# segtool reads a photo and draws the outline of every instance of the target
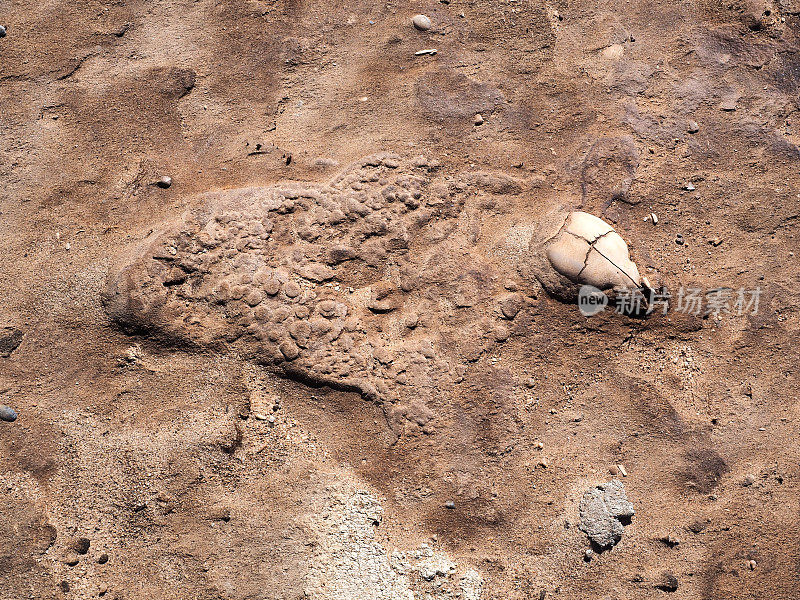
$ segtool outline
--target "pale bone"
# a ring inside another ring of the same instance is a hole
[[[547,258],[554,269],[574,283],[592,285],[600,289],[639,286],[641,282],[641,276],[635,263],[631,261],[627,245],[611,225],[588,213],[578,211],[570,213],[559,232],[550,242],[546,250]]]

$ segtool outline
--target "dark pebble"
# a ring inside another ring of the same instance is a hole
[[[684,237],[681,235],[683,234],[677,234],[675,240],[676,244],[681,245],[685,244],[684,243]]]
[[[20,345],[24,336],[24,331],[11,327],[7,327],[0,330],[0,357],[9,357]]]
[[[97,563],[102,565],[107,563],[109,560],[109,556],[107,553],[103,553],[97,558]]]
[[[11,408],[6,406],[0,405],[0,420],[8,422],[14,422],[17,418],[17,413]]]
[[[76,539],[73,544],[72,549],[77,553],[83,555],[87,554],[89,550],[90,546],[90,539],[83,537]]]
[[[669,572],[662,573],[660,582],[655,586],[659,589],[666,592],[675,592],[678,588],[678,581],[677,577],[673,574]]]
[[[455,509],[455,503],[452,501],[447,501],[445,504],[445,508],[450,509]]]
[[[2,38],[6,37],[7,32],[6,27],[2,26],[0,26],[0,38]]]

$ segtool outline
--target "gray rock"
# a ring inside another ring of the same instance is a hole
[[[579,505],[580,529],[585,532],[593,543],[601,549],[609,548],[619,542],[623,533],[623,523],[627,523],[634,514],[634,507],[627,499],[623,485],[618,479],[591,488],[585,493]]]
[[[24,336],[24,332],[18,329],[11,327],[0,329],[0,356],[5,358],[10,356],[20,345]]]
[[[429,17],[423,14],[416,14],[412,19],[412,23],[415,28],[421,31],[426,31],[431,29],[432,25],[431,21]]]
[[[0,405],[0,420],[10,422],[14,422],[17,418],[17,413],[11,408],[6,406]]]
[[[0,26],[0,38],[2,38],[6,37],[7,32],[6,27],[2,26]]]

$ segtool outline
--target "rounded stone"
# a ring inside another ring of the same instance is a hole
[[[17,414],[15,410],[7,406],[0,405],[0,420],[8,422],[14,422],[17,418]]]
[[[502,325],[497,325],[493,330],[493,335],[495,340],[499,342],[505,341],[510,337],[510,332],[508,328]]]
[[[286,340],[279,345],[280,351],[286,359],[290,361],[296,359],[299,355],[300,352],[298,346],[289,340]]]
[[[172,186],[172,178],[168,176],[164,176],[160,177],[157,183],[157,186],[163,189],[166,189]]]
[[[291,310],[286,306],[279,306],[272,312],[272,320],[276,323],[280,323],[288,319],[291,315]]]
[[[0,38],[2,38],[6,37],[7,33],[6,27],[2,26],[0,26]]]
[[[411,20],[414,27],[421,31],[427,31],[431,29],[432,23],[430,19],[427,15],[422,14],[418,14],[413,16]]]
[[[317,305],[317,309],[320,314],[325,317],[330,318],[334,317],[336,313],[336,303],[331,300],[323,300]]]
[[[280,290],[281,284],[275,277],[271,277],[265,281],[263,285],[263,289],[268,295],[273,296],[277,294]]]
[[[672,592],[677,591],[679,584],[678,580],[676,576],[670,572],[665,571],[661,575],[659,582],[656,587],[664,591],[668,592]]]
[[[296,298],[300,294],[302,290],[300,286],[297,282],[293,281],[289,281],[285,286],[284,291],[287,297],[292,298]]]
[[[249,306],[254,307],[258,305],[262,301],[263,297],[260,291],[253,289],[245,296],[245,301]]]
[[[65,564],[69,566],[75,566],[79,563],[79,559],[78,555],[74,552],[68,552],[63,556],[62,561]]]
[[[514,319],[522,308],[522,298],[517,294],[512,294],[500,300],[500,309],[504,317],[509,320]]]

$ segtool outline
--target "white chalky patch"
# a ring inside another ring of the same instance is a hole
[[[323,511],[307,524],[317,533],[317,542],[305,582],[304,595],[311,600],[415,600],[423,598],[434,600],[451,600],[453,594],[440,583],[452,578],[452,589],[458,597],[470,600],[480,600],[483,587],[483,579],[475,569],[468,569],[457,576],[459,566],[448,556],[423,543],[418,549],[404,552],[395,551],[390,555],[376,538],[376,530],[383,518],[383,509],[376,497],[368,491],[350,488],[333,492]]]

